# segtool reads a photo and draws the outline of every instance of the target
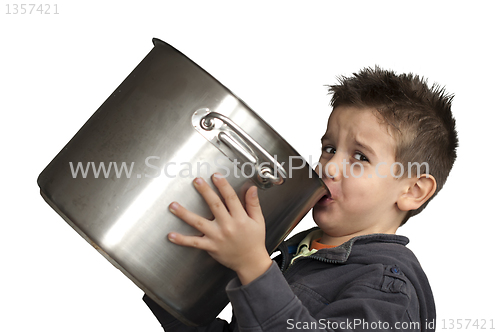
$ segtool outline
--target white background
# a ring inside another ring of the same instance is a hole
[[[161,327],[141,300],[142,292],[70,228],[41,198],[35,179],[42,170],[101,104],[153,47],[150,39],[157,37],[176,47],[228,87],[266,120],[304,156],[319,157],[319,140],[325,129],[329,110],[325,85],[334,83],[338,75],[348,75],[364,67],[377,65],[400,72],[414,72],[442,85],[456,95],[453,106],[460,138],[457,162],[444,189],[421,215],[412,220],[398,232],[411,238],[410,247],[417,255],[427,273],[434,291],[438,314],[438,329],[444,328],[442,319],[494,319],[495,328],[500,329],[498,310],[498,215],[494,211],[498,205],[498,153],[499,25],[496,1],[457,2],[453,1],[308,1],[265,2],[261,1],[145,1],[126,4],[122,1],[56,1],[59,14],[6,14],[8,2],[3,1],[0,9],[1,173],[2,177],[0,250],[1,256],[0,331],[161,331]],[[300,225],[301,230],[312,226],[313,220],[308,215]]]

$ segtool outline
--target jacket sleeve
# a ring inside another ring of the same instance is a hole
[[[407,331],[420,330],[421,326],[409,317],[407,309],[411,302],[407,293],[401,290],[406,286],[403,280],[382,277],[380,285],[374,285],[355,281],[343,290],[341,294],[330,303],[326,303],[312,315],[294,293],[283,276],[277,265],[273,265],[268,271],[248,285],[241,285],[237,279],[233,279],[228,285],[226,290],[232,304],[234,313],[238,320],[239,331],[301,331],[305,330],[324,331],[372,331],[403,330]]]
[[[160,323],[164,331],[183,332],[229,332],[233,330],[232,326],[227,322],[220,319],[216,319],[206,326],[195,327],[191,326],[187,326],[178,320],[170,314],[159,305],[146,295],[144,295],[143,300],[148,306]]]

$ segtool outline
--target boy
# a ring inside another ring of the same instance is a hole
[[[234,320],[229,324],[219,319],[202,328],[185,327],[145,296],[145,300],[167,331],[193,330],[218,331],[349,330],[404,330],[425,331],[434,330],[435,310],[432,293],[426,277],[415,256],[404,246],[409,242],[406,237],[395,235],[396,230],[412,216],[420,212],[442,187],[455,160],[458,141],[451,109],[451,97],[436,86],[429,88],[424,80],[412,75],[400,75],[377,68],[364,70],[350,78],[342,77],[338,85],[330,86],[332,111],[322,143],[322,154],[316,170],[329,188],[330,195],[323,197],[313,208],[313,217],[318,227],[298,234],[280,246],[281,256],[275,263],[271,260],[264,245],[265,225],[258,200],[256,187],[251,187],[246,193],[244,209],[228,182],[217,173],[211,178],[225,202],[200,178],[194,179],[194,185],[209,205],[216,221],[209,221],[185,209],[174,201],[169,207],[171,212],[203,233],[201,237],[169,233],[169,240],[179,245],[195,247],[205,250],[220,263],[234,270],[238,276],[228,284],[226,290],[234,311]]]

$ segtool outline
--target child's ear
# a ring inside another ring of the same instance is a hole
[[[406,189],[404,193],[399,197],[396,203],[398,207],[401,211],[405,211],[416,210],[428,200],[434,193],[436,189],[436,182],[435,178],[431,175],[424,174],[417,178],[410,178],[406,185]]]

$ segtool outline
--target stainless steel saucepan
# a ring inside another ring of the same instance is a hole
[[[214,261],[205,251],[173,245],[165,236],[173,230],[187,235],[199,233],[167,211],[167,206],[175,200],[201,216],[212,218],[211,213],[204,201],[192,186],[193,177],[200,176],[207,179],[216,171],[225,176],[241,198],[250,185],[257,185],[262,208],[266,221],[266,246],[270,252],[282,241],[327,190],[323,182],[288,143],[245,104],[210,75],[181,53],[161,40],[153,39],[154,47],[41,173],[38,182],[43,198],[83,237],[148,295],[168,311],[187,324],[202,325],[215,318],[228,302],[224,288],[235,273]]]

